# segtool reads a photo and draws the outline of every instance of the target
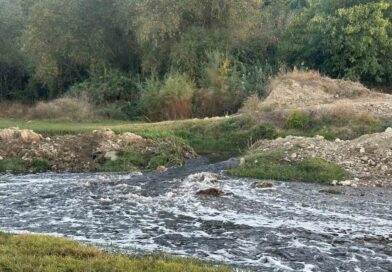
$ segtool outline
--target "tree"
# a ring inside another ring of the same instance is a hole
[[[35,65],[34,76],[48,86],[51,91],[50,97],[56,97],[73,84],[86,78],[91,70],[99,67],[106,66],[127,70],[138,69],[137,50],[132,31],[123,28],[118,7],[120,2],[116,0],[42,0],[33,5],[30,11],[29,20],[25,33],[24,44],[24,49],[32,58]]]
[[[392,77],[391,61],[392,53],[392,47],[390,4],[385,1],[356,1],[352,0],[338,1],[321,1],[312,6],[301,15],[291,26],[280,48],[283,57],[290,65],[319,70],[333,77],[346,78],[353,80],[360,80],[365,83],[374,84],[388,82]]]

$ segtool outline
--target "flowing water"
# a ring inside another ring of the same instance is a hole
[[[132,253],[166,252],[182,256],[189,256],[232,265],[240,270],[263,271],[392,271],[392,190],[383,188],[342,188],[346,195],[331,195],[320,193],[321,185],[277,182],[273,189],[257,189],[253,187],[254,180],[229,178],[225,174],[224,169],[230,162],[209,164],[202,160],[191,161],[186,167],[168,170],[165,174],[45,174],[18,176],[6,175],[0,177],[0,229],[4,231],[40,233],[62,235],[81,241]],[[223,197],[196,196],[197,191],[212,187],[218,188],[229,194]],[[218,184],[208,179],[200,180],[200,172],[211,172],[220,175]]]

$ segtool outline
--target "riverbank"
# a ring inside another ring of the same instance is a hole
[[[198,272],[196,271],[221,272],[230,271],[228,268],[218,267],[203,263],[194,259],[190,259],[159,256],[135,257],[123,255],[117,255],[105,253],[95,248],[81,245],[75,242],[64,239],[45,236],[27,235],[28,234],[18,235],[0,233],[0,271],[17,272],[15,271],[33,272],[88,271],[106,271],[129,272],[133,271],[137,272],[141,271],[156,272],[177,272],[187,271]]]

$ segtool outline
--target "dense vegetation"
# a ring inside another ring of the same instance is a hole
[[[30,103],[66,96],[86,100],[97,109],[99,115],[117,119],[134,119],[142,117],[157,120],[220,115],[236,112],[246,96],[253,94],[264,95],[270,77],[278,73],[282,69],[290,69],[295,66],[304,69],[315,69],[330,76],[360,80],[369,85],[388,85],[392,72],[391,0],[376,1],[360,0],[277,0],[273,1],[245,0],[170,0],[166,1],[148,0],[0,0],[0,100],[16,100]]]

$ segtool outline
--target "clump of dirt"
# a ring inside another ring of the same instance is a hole
[[[311,138],[290,136],[273,140],[262,140],[253,145],[251,150],[256,151],[282,150],[284,155],[282,160],[289,161],[294,161],[303,160],[309,158],[320,158],[338,164],[352,176],[351,180],[339,182],[333,182],[333,185],[360,186],[392,186],[392,128],[388,128],[385,132],[381,133],[366,135],[354,140],[343,141],[338,139],[333,142],[325,140],[322,136],[318,136]]]
[[[98,170],[106,161],[110,160],[114,161],[118,159],[119,154],[130,150],[147,158],[160,154],[161,143],[150,139],[146,139],[138,135],[131,133],[115,134],[111,129],[105,129],[88,133],[73,135],[56,136],[52,138],[45,138],[41,135],[29,130],[22,130],[18,128],[0,129],[0,160],[4,160],[15,159],[27,162],[31,162],[35,159],[47,160],[51,166],[51,170],[60,172],[64,171],[75,172],[93,172]],[[183,159],[189,159],[198,156],[189,146],[183,144],[179,148]]]

